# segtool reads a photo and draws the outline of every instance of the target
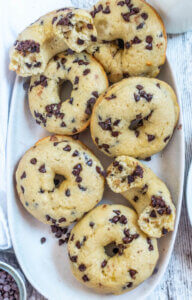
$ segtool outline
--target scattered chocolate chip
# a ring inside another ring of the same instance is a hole
[[[84,44],[84,40],[83,40],[79,38],[77,40],[77,44],[79,45],[83,45]]]
[[[125,2],[124,1],[120,1],[116,4],[119,6],[124,6],[125,4]]]
[[[11,299],[15,300],[19,300],[21,298],[20,296],[19,289],[16,282],[12,276],[7,272],[2,269],[0,269],[0,299],[11,300]]]
[[[60,223],[66,222],[66,218],[64,217],[61,218],[57,221]]]
[[[79,267],[79,271],[84,272],[86,270],[86,266],[84,264],[80,264]]]
[[[146,13],[142,13],[141,16],[145,21],[148,17],[148,14]]]
[[[133,286],[133,282],[129,282],[127,285],[128,288],[131,288]]]
[[[135,196],[133,199],[134,202],[137,202],[139,200],[138,196]]]
[[[103,14],[110,14],[111,13],[110,8],[109,6],[105,6],[107,7],[103,10]]]
[[[170,138],[170,135],[168,136],[165,138],[164,139],[165,144]]]
[[[163,227],[162,230],[162,234],[164,235],[168,233],[168,230],[167,229]]]
[[[40,241],[42,245],[43,244],[46,242],[46,238],[44,237],[42,237]]]
[[[27,40],[23,41],[16,41],[15,48],[18,52],[19,52],[24,56],[25,56],[29,53],[39,53],[40,51],[40,44],[35,42],[36,41],[30,40]]]
[[[138,30],[143,28],[145,23],[143,22],[139,24],[136,28]]]
[[[24,171],[20,177],[20,179],[22,179],[26,178],[26,172]]]
[[[150,142],[154,140],[155,138],[155,136],[150,134],[147,134],[148,142]]]
[[[79,152],[76,150],[75,150],[72,155],[72,157],[74,157],[79,156]]]
[[[65,192],[65,195],[68,197],[71,195],[70,190],[71,189],[67,189]]]
[[[94,29],[93,28],[93,25],[91,24],[87,24],[87,28],[90,30]]]
[[[155,210],[152,210],[150,214],[150,217],[155,218],[157,217]]]
[[[97,41],[97,37],[93,35],[91,35],[91,40],[92,42],[96,42]]]
[[[90,281],[87,275],[84,275],[82,278],[84,282]]]
[[[65,151],[70,152],[71,150],[71,146],[70,145],[66,145],[63,149]]]
[[[135,276],[138,272],[136,270],[130,269],[129,272],[131,278],[135,279]]]
[[[137,85],[136,87],[139,91],[143,89],[144,87],[141,85]]]
[[[107,265],[107,261],[106,260],[102,260],[104,261],[101,263],[101,268],[103,268]]]
[[[153,38],[153,37],[149,35],[146,37],[146,42],[150,44],[151,42],[152,44]]]
[[[91,72],[91,70],[89,69],[85,69],[83,72],[84,77],[85,76]]]
[[[154,248],[152,244],[151,240],[148,236],[147,238],[147,242],[149,246],[148,249],[150,251],[154,250]]]
[[[32,158],[30,161],[31,164],[35,165],[37,163],[37,159],[36,158]]]
[[[75,256],[69,256],[70,260],[75,263],[76,261],[77,263],[77,258],[79,257]]]
[[[80,77],[76,76],[74,82],[74,84],[78,84],[79,82],[79,78]]]
[[[91,221],[89,224],[90,227],[93,228],[95,224],[95,223]]]
[[[25,190],[23,186],[22,185],[20,186],[23,194],[24,194]]]
[[[44,164],[40,166],[38,170],[40,170],[38,171],[42,173],[46,173],[46,171],[45,164]]]
[[[114,223],[115,224],[119,221],[120,217],[118,216],[114,216],[114,217],[110,219],[111,223]]]
[[[142,42],[136,35],[132,41],[132,44],[138,44]]]

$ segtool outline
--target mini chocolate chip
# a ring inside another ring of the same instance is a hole
[[[156,85],[160,90],[160,84],[158,83]]]
[[[133,199],[134,202],[137,202],[139,200],[138,196],[135,196]]]
[[[135,93],[134,94],[134,98],[137,103],[140,99],[140,95],[139,95]]]
[[[38,170],[40,170],[38,171],[42,173],[46,173],[46,171],[45,164],[44,164],[40,166]]]
[[[129,273],[131,277],[131,278],[135,279],[135,276],[138,272],[135,270],[131,269],[130,268]]]
[[[104,261],[101,263],[101,268],[103,268],[107,265],[107,261],[106,260],[102,260]]]
[[[145,21],[148,17],[148,14],[146,13],[142,13],[141,16]]]
[[[44,237],[42,237],[40,241],[42,245],[43,244],[46,242],[46,238]]]
[[[66,218],[64,217],[60,218],[58,221],[59,223],[66,222]]]
[[[150,142],[154,140],[155,138],[155,136],[150,134],[147,134],[148,142]]]
[[[75,150],[72,155],[72,157],[74,157],[79,156],[79,152],[76,150]]]
[[[63,239],[59,239],[58,243],[59,245],[60,246],[64,244],[65,242],[65,240]]]
[[[148,50],[152,50],[153,48],[152,44],[147,44],[145,48]]]
[[[76,76],[74,82],[74,84],[78,84],[79,82],[79,78],[80,77]]]
[[[142,29],[145,23],[143,22],[139,24],[136,28],[137,30]]]
[[[25,190],[23,186],[22,185],[20,186],[23,194],[24,194]]]
[[[139,91],[143,89],[144,87],[141,85],[137,85],[136,87]]]
[[[85,163],[89,166],[92,166],[93,162],[91,158],[90,160],[89,160]]]
[[[37,163],[37,159],[36,158],[32,158],[30,161],[30,163],[35,165]]]
[[[118,215],[122,214],[121,213],[120,210],[113,210],[114,213]]]
[[[149,35],[146,37],[146,41],[148,44],[152,43],[153,39],[153,37]]]
[[[89,279],[87,275],[84,275],[82,278],[84,282],[90,281],[89,280]]]
[[[118,137],[119,133],[118,131],[114,131],[110,134],[114,137]]]
[[[87,24],[87,28],[90,30],[94,29],[93,28],[93,25],[91,24]]]
[[[114,223],[115,224],[119,221],[120,217],[118,216],[114,216],[111,220],[110,218],[111,223]]]
[[[67,189],[65,192],[65,195],[68,197],[71,195],[70,190],[71,189]]]
[[[22,179],[26,178],[26,172],[24,171],[20,177],[20,179]]]
[[[168,233],[168,230],[167,229],[163,227],[162,230],[162,234],[164,235]]]
[[[83,45],[84,44],[84,40],[83,40],[79,38],[77,40],[77,44],[79,45]]]
[[[91,221],[89,224],[90,227],[93,228],[95,224],[95,223]]]
[[[119,221],[121,224],[127,224],[127,218],[123,215],[121,215]]]
[[[92,42],[96,42],[97,41],[97,37],[93,35],[91,35],[91,40]]]
[[[170,135],[168,136],[165,138],[164,139],[165,144],[170,138]]]
[[[84,272],[86,270],[86,266],[84,264],[80,264],[79,266],[79,270],[82,272]]]
[[[66,127],[66,123],[63,121],[60,125],[60,127]]]
[[[152,210],[150,214],[150,217],[155,218],[157,217],[155,210]]]
[[[132,44],[138,44],[142,42],[136,35],[132,41]]]
[[[128,288],[131,288],[133,286],[133,282],[129,282],[127,285]]]
[[[106,7],[103,11],[104,14],[110,14],[111,13],[110,8],[111,7],[107,6]]]
[[[69,256],[71,261],[73,262],[77,262],[77,258],[79,257],[76,256]]]
[[[66,145],[63,149],[65,151],[70,152],[71,150],[71,146],[70,145]]]
[[[85,76],[91,72],[91,70],[89,69],[85,69],[83,72],[84,77]]]
[[[82,177],[78,176],[76,178],[76,182],[80,183],[81,181],[82,183]]]
[[[120,1],[116,4],[119,6],[124,6],[125,4],[125,2],[124,1]]]

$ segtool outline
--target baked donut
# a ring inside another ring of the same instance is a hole
[[[26,152],[20,161],[16,173],[16,185],[19,197],[25,208],[37,219],[46,224],[54,224],[60,226],[66,226],[80,218],[97,204],[102,198],[104,187],[104,175],[102,166],[97,158],[81,142],[76,141],[69,137],[56,135],[56,136],[49,136],[39,141],[30,149]]]
[[[96,36],[96,30],[93,24],[93,20],[90,14],[86,10],[71,8],[63,8],[49,13],[41,17],[22,32],[19,35],[10,53],[10,70],[16,71],[18,75],[26,77],[44,72],[44,71],[49,60],[56,54],[69,48],[77,52],[83,51],[90,43],[94,43]]]
[[[171,87],[165,82],[155,79],[139,77],[132,77],[115,84],[109,88],[106,92],[99,97],[94,107],[91,120],[91,134],[94,142],[102,152],[110,156],[128,155],[133,157],[146,158],[160,151],[166,146],[172,135],[179,116],[179,108],[175,94]]]
[[[143,76],[154,77],[158,75],[160,68],[165,63],[167,39],[164,25],[160,17],[152,7],[143,0],[108,0],[110,1],[102,0],[97,3],[91,10],[91,16],[93,17],[95,26],[97,31],[97,44],[92,44],[88,48],[88,52],[93,54],[98,61],[103,65],[105,70],[109,76],[110,82],[116,82],[124,77],[133,76]]]
[[[68,252],[72,271],[75,277],[84,284],[93,289],[101,293],[107,293],[120,294],[133,289],[149,277],[153,272],[159,256],[156,239],[151,239],[142,232],[137,224],[137,214],[131,209],[121,205],[108,205],[104,204],[94,209],[78,222],[72,230],[68,244]]]
[[[37,123],[46,128],[49,132],[53,132],[59,134],[64,134],[71,135],[84,130],[90,124],[90,116],[92,112],[92,108],[99,94],[105,90],[108,86],[108,80],[102,66],[90,55],[84,52],[71,54],[65,52],[55,56],[50,62],[49,62],[45,71],[43,74],[32,76],[28,94],[30,110]],[[60,98],[60,87],[63,82],[69,80],[73,86],[70,98],[63,102]]]
[[[142,231],[144,231],[149,236],[159,238],[169,232],[174,230],[175,214],[175,208],[169,191],[166,185],[154,174],[152,170],[135,159],[127,156],[118,156],[115,160],[109,167],[107,171],[107,181],[109,186],[114,192],[122,194],[132,205],[136,210],[138,214],[138,223]]]

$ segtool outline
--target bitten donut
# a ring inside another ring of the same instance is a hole
[[[19,197],[25,208],[37,219],[47,224],[55,224],[62,227],[74,222],[95,206],[102,198],[104,187],[104,175],[102,166],[97,158],[80,142],[76,141],[69,137],[57,135],[45,138],[39,141],[30,149],[26,152],[20,161],[16,173],[16,185]]]
[[[92,108],[98,97],[108,86],[108,80],[102,66],[93,58],[90,55],[83,52],[79,54],[65,52],[55,56],[50,62],[49,62],[45,71],[43,74],[32,76],[28,94],[30,110],[37,123],[46,128],[50,132],[71,135],[84,130],[90,124],[90,116],[92,112]],[[73,87],[70,98],[63,102],[60,98],[60,87],[63,82],[67,80],[71,82]]]
[[[159,72],[161,66],[165,63],[167,39],[164,25],[160,17],[154,9],[143,0],[111,0],[107,1],[103,0],[97,3],[91,10],[91,16],[93,17],[95,26],[97,31],[97,43],[91,44],[88,48],[88,52],[93,54],[96,58],[104,67],[109,76],[110,81],[114,82],[118,81],[124,77],[135,76],[140,76],[155,77]]]
[[[116,158],[114,162],[109,166],[108,170],[107,181],[109,186],[114,192],[122,194],[132,205],[136,209],[139,218],[138,223],[142,231],[143,231],[149,236],[159,238],[169,232],[174,230],[175,214],[175,208],[169,191],[166,185],[154,174],[152,170],[133,158],[126,156],[121,156]]]
[[[165,82],[155,79],[139,77],[123,79],[122,81],[113,85],[103,94],[99,98],[94,107],[91,120],[91,134],[94,142],[101,151],[110,156],[128,155],[133,157],[146,158],[162,150],[166,146],[170,139],[179,117],[179,108],[176,96],[171,87]]]
[[[41,17],[22,32],[19,35],[10,53],[10,69],[17,72],[18,75],[23,76],[29,76],[41,73],[44,71],[49,60],[56,54],[69,48],[77,52],[83,51],[90,43],[94,43],[93,41],[96,37],[96,30],[93,24],[93,20],[90,14],[86,10],[71,8],[64,8],[49,13]]]
[[[131,209],[121,205],[108,205],[104,204],[94,209],[90,212],[79,222],[75,226],[72,230],[68,244],[68,252],[72,270],[75,277],[84,284],[93,289],[101,293],[107,293],[120,294],[129,291],[133,289],[149,277],[153,272],[159,256],[156,239],[151,239],[142,232],[137,224],[137,214]]]

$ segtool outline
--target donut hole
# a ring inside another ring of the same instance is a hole
[[[71,98],[71,94],[73,89],[73,85],[70,80],[65,80],[67,81],[62,82],[60,86],[60,98],[61,102],[65,102],[66,100]]]
[[[53,181],[54,181],[55,188],[59,188],[59,187],[64,180],[66,180],[65,176],[59,174],[55,174]]]
[[[115,243],[117,242],[112,242],[110,243],[105,246],[104,245],[104,250],[107,256],[112,257],[119,253],[119,248],[117,244]]]

